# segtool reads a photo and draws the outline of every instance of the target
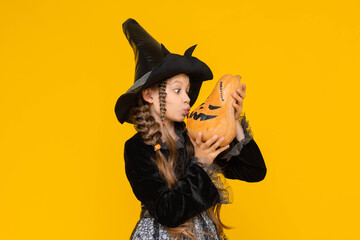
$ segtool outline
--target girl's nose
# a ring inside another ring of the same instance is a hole
[[[188,95],[189,94],[185,94],[185,100],[184,98],[185,102],[189,103],[190,101],[190,99]]]

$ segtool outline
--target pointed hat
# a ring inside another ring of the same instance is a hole
[[[115,113],[118,120],[122,125],[125,122],[132,123],[128,115],[137,98],[141,93],[141,91],[173,76],[183,73],[189,76],[190,84],[189,96],[191,100],[190,103],[190,107],[194,104],[197,98],[203,81],[209,80],[213,78],[213,75],[210,69],[206,64],[195,57],[191,56],[196,46],[195,45],[187,49],[183,55],[174,54],[169,52],[164,45],[158,42],[133,19],[129,18],[122,25],[124,33],[134,52],[136,64],[135,71],[135,80],[133,85],[123,94],[118,99],[115,106]]]

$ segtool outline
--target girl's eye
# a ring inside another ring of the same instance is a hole
[[[173,90],[177,93],[178,93],[182,90],[179,88],[177,88]],[[186,91],[187,95],[189,95],[189,91]]]

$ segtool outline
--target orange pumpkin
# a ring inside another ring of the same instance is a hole
[[[187,121],[187,130],[190,136],[195,139],[200,131],[202,134],[202,141],[206,141],[215,135],[225,137],[220,146],[224,146],[230,143],[236,137],[236,121],[234,117],[234,113],[235,109],[232,105],[233,98],[231,94],[235,93],[237,88],[241,89],[240,76],[238,75],[234,76],[230,74],[226,74],[219,79],[213,90],[205,101],[190,114]]]

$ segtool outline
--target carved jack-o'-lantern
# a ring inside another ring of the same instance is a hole
[[[240,76],[238,75],[234,76],[230,74],[227,74],[219,79],[213,90],[204,103],[203,103],[190,114],[187,121],[187,129],[190,136],[195,139],[200,131],[202,134],[202,141],[206,141],[215,135],[221,136],[225,137],[220,146],[224,146],[230,143],[234,138],[236,134],[236,121],[234,117],[234,113],[235,109],[232,105],[233,98],[231,94],[235,93],[237,88],[241,89]]]

